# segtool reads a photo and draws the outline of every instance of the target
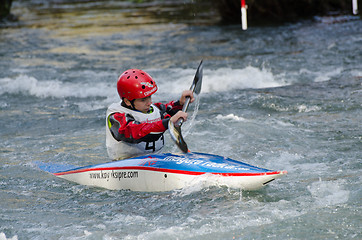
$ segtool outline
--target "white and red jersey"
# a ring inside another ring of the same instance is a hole
[[[152,104],[148,113],[143,113],[139,111],[130,109],[121,104],[122,102],[110,104],[106,114],[106,144],[109,157],[114,160],[123,159],[153,153],[159,151],[164,145],[164,138],[163,134],[168,128],[168,124],[169,118],[182,108],[178,101],[176,102],[173,101],[165,105],[161,103]]]

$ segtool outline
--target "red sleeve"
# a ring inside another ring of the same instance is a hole
[[[118,140],[122,140],[128,142],[137,142],[151,133],[162,133],[167,130],[161,120],[150,123],[141,123],[135,120],[131,115],[123,113],[115,113],[109,117],[112,124],[111,131],[114,137]],[[116,134],[115,131],[116,129],[112,130],[113,126],[114,127],[118,128]]]

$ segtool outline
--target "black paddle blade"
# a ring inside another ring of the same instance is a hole
[[[194,79],[193,83],[190,90],[192,90],[195,94],[199,94],[201,90],[202,81],[203,75],[203,61],[202,59],[197,69]]]
[[[203,61],[202,59],[199,65],[195,74],[193,82],[190,88],[190,90],[194,93],[198,95],[200,93],[201,89],[203,73]],[[190,99],[191,98],[187,97],[184,105],[182,109],[183,112],[186,112],[188,108],[190,101]],[[181,123],[182,125],[182,122]]]
[[[186,153],[188,152],[188,148],[186,143],[183,138],[181,132],[181,126],[175,126],[170,120],[169,122],[169,131],[172,138],[175,142],[178,147],[179,147],[182,152]]]

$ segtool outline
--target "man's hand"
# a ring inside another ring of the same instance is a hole
[[[184,112],[180,111],[178,111],[175,115],[170,118],[170,122],[171,120],[173,124],[176,124],[177,120],[181,118],[183,118],[184,122],[185,121],[187,120],[188,114]]]
[[[182,95],[179,101],[181,105],[184,105],[186,101],[186,97],[190,97],[190,103],[191,103],[195,100],[193,92],[190,90],[187,90],[183,91]]]

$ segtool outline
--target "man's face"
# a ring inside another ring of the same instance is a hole
[[[152,100],[151,96],[150,96],[143,98],[135,99],[134,104],[135,109],[144,113],[147,113],[150,109],[151,103],[152,105]]]

